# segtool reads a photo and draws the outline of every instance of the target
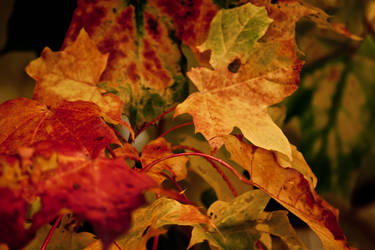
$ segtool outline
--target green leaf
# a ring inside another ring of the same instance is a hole
[[[76,250],[80,250],[87,246],[96,240],[95,235],[87,232],[76,233],[77,228],[79,224],[71,214],[66,214],[62,219],[59,225],[54,232],[50,241],[49,241],[47,249],[60,249],[62,250],[67,249]],[[53,226],[47,225],[38,230],[37,234],[33,241],[29,243],[25,250],[39,250],[52,227]]]
[[[147,240],[153,237],[166,232],[166,226],[171,225],[177,225],[192,226],[210,223],[207,217],[201,213],[197,207],[190,205],[185,205],[171,199],[165,198],[156,199],[150,206],[136,210],[133,214],[133,222],[132,226],[126,235],[120,238],[117,242],[121,247],[123,249],[137,249],[139,250],[146,249]]]
[[[301,135],[301,150],[319,179],[318,188],[324,191],[335,192],[347,199],[354,188],[356,173],[361,165],[361,162],[374,146],[375,135],[373,131],[374,125],[375,92],[374,81],[375,61],[373,55],[375,44],[371,38],[366,38],[356,54],[351,57],[344,56],[328,62],[323,66],[307,72],[302,79],[301,88],[290,100],[288,105],[291,109],[288,115],[288,121],[296,123]],[[299,106],[303,102],[301,111],[293,107]]]
[[[297,238],[296,234],[288,221],[285,211],[263,212],[270,198],[270,197],[260,190],[251,190],[237,197],[231,202],[217,201],[211,205],[207,212],[215,226],[206,231],[202,226],[197,226],[193,228],[191,240],[189,245],[190,247],[207,240],[210,245],[223,249],[234,249],[239,250],[244,249],[257,249],[255,245],[257,241],[266,238],[263,234],[267,235],[272,234],[279,237],[289,245],[293,249],[303,249],[304,247]]]
[[[279,210],[281,211],[276,211],[268,213],[264,213],[261,219],[263,221],[256,225],[256,230],[264,232],[279,237],[282,241],[286,243],[289,249],[293,250],[302,249],[306,249],[306,248],[299,239],[295,231],[290,224],[287,214],[289,212]]]
[[[215,67],[219,64],[226,65],[236,58],[238,58],[246,62],[251,55],[251,51],[256,43],[265,33],[272,20],[268,17],[267,12],[264,7],[257,7],[249,3],[237,8],[219,11],[211,23],[209,34],[207,40],[198,48],[202,51],[211,50],[210,64]]]

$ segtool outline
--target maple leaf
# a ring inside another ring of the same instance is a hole
[[[284,240],[292,249],[304,249],[303,244],[299,241],[295,232],[289,223],[285,211],[263,212],[270,198],[269,196],[260,190],[252,190],[240,195],[230,202],[218,201],[214,202],[207,211],[207,215],[210,217],[211,221],[214,226],[206,230],[202,226],[197,226],[193,228],[191,239],[189,247],[207,240],[211,246],[214,246],[220,249],[256,249],[255,245],[258,240],[265,239],[270,233],[278,236]],[[284,223],[282,229],[278,228],[278,223]]]
[[[81,150],[92,157],[96,157],[102,149],[111,143],[116,143],[120,144],[114,133],[105,123],[100,117],[100,109],[93,103],[80,101],[74,102],[62,102],[59,106],[50,108],[34,100],[23,98],[19,98],[5,102],[0,105],[0,125],[2,128],[0,136],[0,152],[7,154],[16,154],[18,147],[30,145],[36,142],[46,140],[51,141]]]
[[[268,106],[278,103],[296,90],[299,82],[299,75],[303,62],[297,58],[295,42],[295,24],[301,17],[308,16],[321,27],[332,29],[351,37],[350,33],[344,32],[342,26],[329,23],[327,14],[320,10],[296,1],[281,1],[277,4],[273,4],[269,1],[251,1],[261,7],[256,7],[250,3],[228,10],[220,10],[211,23],[209,37],[198,49],[211,51],[210,63],[214,70],[202,67],[194,68],[187,73],[189,77],[197,87],[199,92],[191,94],[184,102],[177,107],[175,115],[186,113],[192,115],[197,132],[202,133],[209,142],[214,152],[223,144],[222,136],[230,133],[234,127],[238,127],[244,135],[248,139],[255,145],[266,149],[280,152],[291,158],[291,151],[289,142],[280,129],[274,124],[267,111]]]
[[[201,132],[210,143],[213,150],[218,149],[223,143],[221,136],[228,134],[236,127],[240,128],[243,134],[256,145],[281,152],[290,157],[290,145],[281,131],[274,123],[268,114],[267,107],[280,101],[286,96],[290,95],[297,87],[299,70],[301,63],[297,58],[290,64],[285,66],[278,62],[277,55],[285,52],[293,55],[292,43],[287,44],[281,40],[272,41],[277,44],[270,48],[267,43],[257,42],[265,33],[271,21],[264,8],[248,4],[230,10],[221,10],[212,21],[210,33],[206,41],[200,48],[205,49],[210,49],[212,54],[210,62],[214,69],[202,68],[193,68],[188,75],[200,92],[191,94],[186,101],[177,107],[175,115],[187,112],[192,115],[197,132]],[[249,68],[254,65],[260,64],[268,69],[258,67],[254,69],[247,71],[241,69],[242,65],[236,74],[228,70],[228,65],[237,59],[242,64],[248,64]],[[266,61],[264,54],[271,55]]]
[[[79,158],[72,161],[70,155],[65,158],[59,157],[60,165],[54,176],[45,181],[41,186],[44,191],[41,195],[41,201],[43,205],[42,210],[35,215],[35,223],[37,224],[40,220],[45,222],[47,218],[53,218],[61,208],[67,208],[72,210],[77,216],[90,222],[93,226],[95,231],[102,241],[105,249],[117,237],[127,231],[130,225],[131,215],[132,211],[145,203],[143,195],[143,191],[148,188],[154,186],[154,182],[146,176],[138,173],[129,168],[123,159],[108,159],[99,157],[92,161],[87,161],[87,159],[77,156],[72,156]]]
[[[147,173],[151,177],[158,183],[160,184],[164,181],[165,177],[160,174],[165,170],[166,170],[178,181],[185,179],[187,175],[187,171],[186,164],[189,158],[185,157],[179,157],[166,160],[159,163],[152,167]],[[171,155],[173,154],[171,144],[166,141],[163,137],[161,137],[150,142],[143,148],[141,158],[143,168],[152,162],[165,156]]]
[[[249,171],[250,177],[253,184],[265,192],[309,225],[312,230],[319,236],[325,249],[350,249],[345,237],[338,223],[338,211],[321,198],[314,190],[313,184],[295,169],[289,167],[285,168],[280,165],[276,159],[274,153],[245,143],[232,136],[226,136],[225,143],[227,149],[231,154],[233,160],[242,163],[247,162],[241,166]],[[300,164],[304,161],[301,154],[294,154],[297,158],[292,160],[291,165]]]
[[[1,196],[4,202],[0,212],[4,221],[0,228],[7,238],[0,238],[12,248],[21,248],[32,239],[39,228],[54,219],[62,209],[70,209],[82,220],[86,220],[92,224],[96,233],[102,239],[104,249],[117,237],[127,231],[130,225],[132,211],[145,203],[143,192],[147,189],[154,187],[155,183],[146,175],[137,172],[128,167],[123,159],[110,159],[100,156],[92,160],[83,153],[63,145],[57,145],[53,143],[42,142],[34,145],[33,152],[29,158],[21,158],[21,162],[30,160],[32,165],[27,166],[35,171],[41,169],[45,169],[36,181],[32,181],[32,174],[26,175],[20,180],[23,184],[19,187],[11,189],[7,187],[1,187],[1,191],[7,192],[7,195]],[[36,196],[40,197],[41,207],[32,217],[32,224],[26,229],[23,224],[28,206]],[[14,224],[10,225],[10,221],[6,218],[12,219]],[[49,169],[50,164],[58,167]],[[58,157],[52,157],[54,151]],[[30,190],[35,190],[30,196]]]
[[[216,7],[210,0],[181,2],[172,0],[144,1],[142,3],[118,0],[96,1],[87,1],[79,0],[70,27],[67,33],[63,46],[69,45],[75,38],[79,30],[83,27],[94,41],[102,53],[109,53],[108,66],[101,77],[101,86],[109,91],[115,92],[125,103],[125,113],[129,118],[132,124],[139,126],[144,122],[153,118],[159,114],[170,104],[183,100],[187,94],[187,80],[183,74],[184,68],[180,63],[183,59],[179,46],[179,41],[196,45],[204,40],[208,30],[210,22],[216,12]]]
[[[97,87],[100,77],[107,65],[108,54],[104,55],[100,53],[95,44],[89,37],[86,32],[82,29],[74,43],[63,50],[59,52],[52,52],[48,47],[43,50],[40,58],[34,60],[26,67],[26,71],[37,83],[34,91],[33,98],[48,106],[57,107],[64,101],[76,101],[80,100],[93,102],[99,106],[105,119],[112,123],[121,123],[121,116],[123,103],[117,96],[111,93],[105,93],[104,90]]]
[[[174,200],[162,197],[156,200],[151,204],[144,208],[141,208],[135,211],[132,215],[132,221],[134,222],[125,236],[119,238],[117,242],[122,249],[133,250],[131,249],[146,250],[146,243],[150,238],[166,233],[167,226],[172,225],[190,226],[203,225],[209,223],[208,217],[201,213],[198,208],[192,205],[184,205]],[[98,243],[94,243],[85,250],[96,249]]]

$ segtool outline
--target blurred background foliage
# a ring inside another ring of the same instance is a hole
[[[304,1],[323,9],[337,21],[345,23],[351,32],[362,37],[363,41],[351,41],[329,31],[316,28],[310,21],[300,21],[297,27],[297,43],[301,51],[300,55],[306,62],[302,71],[300,87],[293,95],[277,106],[286,112],[279,117],[277,123],[280,124],[290,141],[300,149],[318,178],[318,192],[340,210],[342,227],[351,242],[365,249],[375,249],[375,117],[375,0],[306,0]],[[57,8],[55,1],[41,0],[34,1],[20,0],[1,0],[0,8],[0,102],[21,96],[31,97],[34,84],[33,80],[26,75],[24,68],[31,60],[37,57],[46,45],[55,51],[59,50],[76,5],[76,0],[67,0],[59,3]],[[173,238],[180,232],[172,229],[166,237],[162,237],[159,249],[168,249],[168,235]],[[203,198],[203,203],[212,198],[207,189],[202,195],[209,198]],[[175,124],[161,122],[162,131]]]

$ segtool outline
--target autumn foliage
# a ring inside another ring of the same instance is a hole
[[[10,249],[31,248],[60,242],[44,240],[49,234],[69,235],[71,241],[64,247],[68,249],[96,248],[146,249],[147,242],[152,239],[156,248],[158,236],[167,232],[170,225],[189,226],[189,247],[207,244],[213,249],[271,249],[274,237],[280,238],[287,247],[293,249],[305,249],[289,222],[286,210],[264,211],[271,197],[307,224],[319,237],[325,249],[351,249],[338,223],[338,211],[319,196],[315,190],[317,179],[296,147],[292,145],[274,120],[269,109],[297,90],[304,61],[295,42],[296,22],[305,16],[320,28],[335,32],[348,39],[359,39],[338,23],[332,23],[325,12],[297,0],[270,1],[266,0],[232,1],[224,7],[211,0],[175,1],[171,0],[130,1],[114,0],[93,1],[79,0],[61,51],[55,52],[46,47],[40,56],[26,67],[26,71],[36,82],[32,99],[20,98],[7,101],[0,105],[0,243],[6,244]],[[139,153],[133,144],[141,132],[156,124],[160,128],[171,119],[181,123],[147,143]],[[217,200],[205,209],[198,197],[205,191],[196,183],[191,183],[193,172],[206,187],[213,189]],[[93,228],[84,239],[73,229],[63,232],[55,227],[60,222],[66,227],[87,223]]]

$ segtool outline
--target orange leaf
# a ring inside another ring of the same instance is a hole
[[[46,140],[65,145],[84,152],[92,157],[96,157],[102,149],[111,143],[116,143],[120,144],[114,133],[105,123],[100,117],[100,109],[93,103],[80,101],[74,102],[61,102],[59,106],[50,108],[34,100],[30,100],[25,98],[19,98],[5,102],[0,105],[0,125],[2,129],[0,136],[0,153],[11,154],[15,154],[18,148],[22,146],[32,145],[33,143]]]
[[[45,48],[42,53],[40,58],[33,60],[26,68],[26,72],[38,82],[34,91],[33,98],[49,106],[56,107],[60,105],[63,101],[75,101],[80,100],[93,102],[99,106],[105,119],[113,124],[121,123],[121,115],[123,103],[118,97],[110,93],[103,93],[106,92],[96,86],[107,64],[108,54],[104,55],[98,50],[95,44],[89,37],[86,32],[82,29],[75,42],[70,46],[59,52],[52,52],[49,48]]]
[[[245,143],[232,136],[225,137],[225,146],[230,153],[233,160],[241,164],[249,172],[252,183],[265,192],[309,225],[312,230],[319,236],[325,249],[350,249],[345,237],[338,223],[338,210],[334,208],[320,197],[314,190],[313,183],[309,182],[300,172],[293,168],[294,165],[300,165],[304,160],[301,154],[295,153],[292,155],[295,157],[291,163],[291,168],[284,168],[277,162],[275,154],[271,152]],[[304,168],[308,168],[307,163]]]
[[[267,111],[269,106],[279,102],[296,90],[299,82],[299,73],[303,63],[297,58],[294,43],[294,32],[291,36],[269,37],[273,27],[265,9],[261,7],[256,7],[250,4],[246,4],[234,9],[220,11],[211,23],[211,29],[207,40],[199,48],[203,50],[211,50],[211,57],[210,62],[214,70],[202,67],[194,68],[187,73],[189,77],[197,87],[199,92],[191,94],[186,101],[177,107],[175,115],[186,113],[192,114],[197,133],[202,133],[209,142],[215,152],[223,143],[222,136],[229,134],[236,127],[240,128],[245,137],[259,147],[280,152],[291,158],[290,144],[282,132],[272,120]],[[289,25],[285,28],[294,30],[296,19],[289,22],[282,22],[285,20],[274,20],[274,25]]]
[[[189,158],[185,157],[175,157],[177,158],[172,158],[161,162],[155,165],[147,172],[154,180],[160,184],[164,181],[165,177],[160,174],[165,170],[166,170],[178,181],[185,179],[187,175],[187,171],[186,164]],[[163,137],[157,139],[152,141],[143,148],[141,158],[142,166],[144,167],[148,164],[152,162],[165,156],[171,155],[173,154],[171,144],[166,141]]]
[[[234,127],[240,128],[245,137],[255,144],[267,149],[275,150],[283,153],[290,156],[290,148],[289,143],[279,128],[272,120],[267,111],[267,107],[280,101],[286,96],[292,93],[296,88],[296,80],[285,84],[279,84],[271,79],[279,77],[282,78],[287,77],[286,72],[272,72],[261,77],[245,79],[241,79],[241,76],[225,70],[218,70],[214,71],[204,68],[198,68],[190,71],[188,75],[198,87],[199,92],[191,94],[188,99],[177,107],[175,115],[188,112],[193,116],[196,132],[201,132],[208,140],[212,149],[217,150],[223,143],[221,136],[230,134]]]
[[[138,161],[140,160],[139,155],[135,147],[128,143],[125,143],[120,147],[113,150],[116,156],[116,157],[120,158],[129,159],[136,161]]]

